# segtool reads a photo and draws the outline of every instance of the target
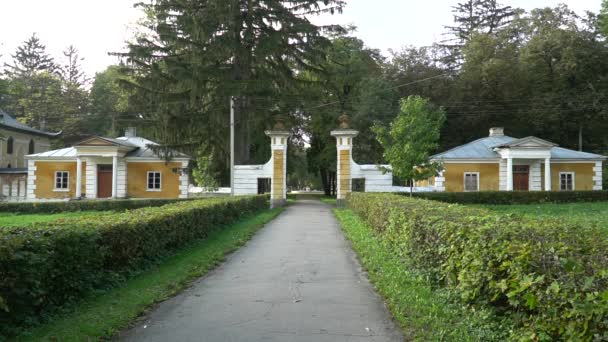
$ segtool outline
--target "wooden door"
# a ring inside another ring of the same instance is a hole
[[[529,191],[529,166],[525,165],[526,166],[513,166],[513,189],[516,191]]]
[[[97,198],[110,198],[112,195],[112,165],[97,165]]]

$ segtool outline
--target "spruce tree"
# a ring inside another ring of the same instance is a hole
[[[500,4],[495,0],[468,0],[452,7],[455,25],[445,27],[448,31],[450,38],[443,42],[442,47],[448,52],[443,62],[451,68],[458,68],[462,62],[462,47],[472,40],[475,34],[484,33],[494,35],[511,22],[511,20],[517,11],[510,6],[504,6]]]
[[[314,69],[321,50],[329,41],[322,33],[326,31],[336,31],[341,28],[334,26],[317,27],[309,21],[308,16],[341,11],[345,0],[156,0],[149,4],[140,4],[148,17],[142,24],[148,33],[139,35],[129,46],[129,53],[121,55],[128,58],[128,70],[135,81],[130,83],[136,93],[129,104],[138,108],[148,123],[156,123],[153,134],[168,145],[196,148],[204,140],[222,154],[223,160],[227,160],[229,123],[229,100],[232,95],[236,98],[235,112],[236,124],[236,163],[250,162],[256,139],[265,141],[263,134],[264,126],[273,113],[285,114],[294,103],[293,89],[297,86],[295,70]]]
[[[61,68],[61,73],[62,79],[67,83],[79,87],[84,87],[89,81],[84,72],[81,64],[84,58],[80,57],[79,52],[73,45],[69,45],[63,52],[65,59],[65,63]]]
[[[18,78],[31,76],[36,73],[45,71],[51,73],[56,72],[57,67],[52,57],[46,53],[46,47],[42,44],[34,32],[31,37],[22,44],[12,56],[13,60],[13,64],[5,63],[5,72],[9,78]]]

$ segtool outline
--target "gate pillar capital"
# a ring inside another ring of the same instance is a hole
[[[347,195],[351,190],[352,174],[351,176],[352,153],[353,139],[360,133],[357,131],[349,128],[348,123],[348,116],[342,115],[340,118],[341,123],[340,128],[331,131],[331,135],[336,138],[337,150],[337,192],[337,202],[338,206],[343,206]]]
[[[282,206],[286,203],[286,195],[287,191],[286,186],[286,163],[288,139],[292,134],[282,126],[277,125],[273,130],[265,131],[265,134],[271,138],[271,162],[272,166],[271,189],[271,208]]]

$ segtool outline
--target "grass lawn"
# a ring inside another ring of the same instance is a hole
[[[454,304],[450,301],[447,293],[433,290],[425,279],[408,266],[406,259],[391,251],[390,247],[375,235],[371,228],[366,225],[349,209],[333,209],[346,236],[350,240],[364,267],[368,271],[370,279],[387,304],[394,317],[404,332],[405,340],[432,341],[499,341],[504,339],[504,332],[508,330],[491,319],[491,312],[485,311],[472,311]]]
[[[75,217],[97,215],[108,215],[114,212],[86,211],[81,212],[70,212],[50,214],[27,214],[5,213],[0,213],[0,227],[23,226],[29,226],[41,222],[45,222],[69,218]]]
[[[567,220],[578,223],[596,225],[608,229],[608,202],[591,202],[587,203],[574,203],[554,204],[550,203],[540,204],[518,205],[479,205],[478,207],[486,208],[499,213],[514,213],[537,218],[554,218]]]
[[[277,216],[283,209],[269,209],[234,224],[212,232],[207,238],[181,250],[158,265],[127,281],[120,286],[100,294],[93,294],[79,303],[67,313],[58,315],[48,323],[23,334],[16,339],[19,341],[94,341],[110,338],[143,313],[155,303],[166,299],[176,294],[186,287],[194,280],[207,273],[223,260],[226,254],[245,244],[262,226]]]
[[[335,206],[337,202],[336,197],[328,196],[322,196],[321,198],[320,196],[320,201],[326,204],[328,204],[334,206]]]

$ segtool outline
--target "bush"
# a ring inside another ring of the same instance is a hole
[[[499,191],[477,192],[427,192],[413,193],[414,197],[451,203],[470,204],[492,204],[496,205],[509,204],[555,203],[589,202],[608,201],[608,191],[584,191],[540,192],[515,192]],[[409,196],[409,194],[399,194]]]
[[[178,202],[185,201],[187,199],[139,199],[135,200],[127,199],[120,199],[118,200],[78,200],[68,201],[46,202],[22,202],[18,203],[4,202],[0,203],[0,212],[5,212],[25,214],[48,213],[75,212],[80,211],[120,211],[150,207],[156,207]]]
[[[139,209],[107,217],[87,216],[40,224],[33,228],[5,228],[0,231],[0,336],[16,332],[16,327],[25,324],[35,323],[42,316],[65,303],[79,298],[92,289],[106,287],[110,284],[174,249],[206,236],[213,229],[233,222],[245,215],[268,207],[268,196],[246,197],[187,201],[156,207]]]
[[[408,257],[436,286],[444,286],[458,294],[464,303],[491,307],[508,322],[514,322],[515,326],[510,337],[515,340],[608,340],[608,237],[599,227],[585,227],[555,220],[537,220],[514,215],[497,215],[486,210],[387,194],[352,194],[348,199],[349,206],[365,221],[376,230],[380,237],[389,243],[394,253]]]

